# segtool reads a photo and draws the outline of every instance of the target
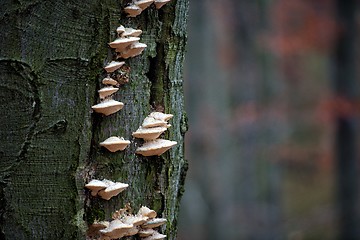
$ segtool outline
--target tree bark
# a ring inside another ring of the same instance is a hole
[[[136,18],[128,18],[122,10],[129,1],[101,0],[77,1],[62,0],[38,1],[15,1],[7,0],[0,3],[0,76],[0,107],[2,114],[0,125],[0,239],[85,239],[87,226],[95,219],[102,220],[111,218],[111,213],[129,203],[135,211],[143,204],[157,211],[158,215],[167,218],[167,225],[161,230],[171,239],[175,239],[178,213],[187,166],[183,150],[184,135],[187,129],[186,116],[184,110],[182,71],[186,39],[187,0],[174,0],[157,11],[153,5]],[[92,112],[90,107],[99,101],[97,91],[105,74],[102,66],[114,59],[113,52],[107,45],[116,38],[116,29],[120,24],[144,30],[140,40],[148,46],[142,55],[125,61],[130,68],[130,82],[122,87],[115,95],[114,99],[124,102],[124,108],[117,113],[105,117]],[[172,126],[165,134],[164,138],[179,142],[176,146],[160,157],[144,157],[133,154],[142,141],[131,137],[131,133],[136,130],[143,120],[153,109],[175,114],[170,122]],[[84,184],[94,178],[124,182],[130,185],[128,189],[108,201],[92,197],[84,188]],[[100,147],[98,143],[113,135],[121,136],[133,142],[124,152],[111,153]]]

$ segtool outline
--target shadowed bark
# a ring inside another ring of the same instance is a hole
[[[168,222],[162,230],[171,239],[175,239],[178,210],[187,166],[183,152],[183,140],[187,125],[184,110],[182,70],[186,38],[187,0],[174,0],[158,11],[153,5],[136,18],[127,18],[122,10],[128,2],[111,0],[67,1],[17,1],[7,0],[0,3],[0,28],[2,33],[0,39],[0,109],[2,113],[0,124],[0,239],[85,239],[86,226],[96,219],[110,219],[111,213],[129,202],[135,211],[143,204],[157,211],[159,216],[167,218]],[[97,94],[101,80],[105,75],[102,66],[114,59],[113,52],[106,44],[116,38],[116,29],[120,24],[144,30],[140,41],[149,45],[142,55],[125,61],[131,69],[130,81],[115,94],[114,99],[124,102],[124,108],[118,113],[105,117],[92,113],[91,106],[99,101]],[[142,141],[131,137],[131,133],[136,130],[143,120],[154,109],[174,114],[164,138],[177,141],[178,145],[159,157],[144,157],[133,154]],[[94,178],[125,182],[130,185],[126,191],[108,201],[91,197],[89,192],[84,190],[84,184]],[[111,153],[99,147],[98,143],[113,135],[121,136],[133,142],[124,152]]]

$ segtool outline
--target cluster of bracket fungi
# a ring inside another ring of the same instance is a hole
[[[123,60],[140,55],[148,45],[139,42],[142,31],[141,29],[126,28],[122,25],[116,29],[118,38],[109,43],[110,48],[114,49],[116,53],[116,60],[112,61],[103,68],[108,75],[101,81],[105,86],[98,91],[100,101],[101,102],[91,107],[95,112],[107,116],[116,113],[124,107],[124,103],[117,101],[112,98],[113,94],[119,90],[119,86],[126,84],[129,80],[128,73],[130,68],[125,65],[125,61],[117,61],[119,58]],[[109,240],[136,235],[145,240],[165,239],[166,235],[161,234],[153,229],[160,226],[167,221],[163,218],[156,218],[156,212],[144,206],[141,207],[136,215],[131,214],[130,204],[123,209],[116,211],[113,215],[113,221],[96,221],[88,228],[88,236],[101,240]],[[131,135],[134,137],[144,139],[144,144],[136,149],[136,153],[145,156],[159,156],[177,144],[177,142],[158,138],[164,132],[171,126],[168,122],[173,116],[172,114],[167,114],[160,112],[153,112],[143,120],[142,125]],[[101,180],[93,179],[84,186],[90,190],[93,197],[99,196],[103,199],[108,200],[125,190],[129,185],[125,183],[115,182],[105,179]],[[128,17],[135,17],[152,4],[159,9],[171,0],[135,0],[123,10],[128,14]],[[111,152],[123,151],[131,142],[121,137],[115,136],[111,136],[99,144]]]
[[[163,218],[156,218],[157,214],[154,210],[149,209],[148,207],[142,206],[139,210],[135,215],[131,213],[131,208],[128,204],[125,208],[114,212],[113,216],[111,221],[96,221],[89,227],[88,231],[88,235],[91,236],[96,237],[100,240],[108,240],[137,235],[144,240],[149,240],[164,239],[166,235],[161,234],[157,231],[153,229],[164,224],[167,220]]]

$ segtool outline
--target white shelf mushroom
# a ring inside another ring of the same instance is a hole
[[[91,107],[95,112],[103,114],[107,116],[112,114],[115,113],[123,108],[124,104],[121,102],[119,102],[111,99],[106,101],[105,101],[95,105]]]
[[[121,52],[123,51],[129,46],[133,43],[139,41],[140,39],[139,37],[135,37],[131,36],[129,37],[121,37],[116,39],[112,42],[109,43],[109,45],[111,48],[115,48],[117,52]]]
[[[119,84],[117,81],[109,77],[107,77],[103,79],[102,82],[104,85],[110,85],[115,86]]]
[[[166,223],[168,221],[164,218],[154,218],[147,221],[147,222],[142,225],[141,226],[141,227],[146,229],[149,228],[155,228],[160,226]]]
[[[132,136],[137,138],[141,138],[145,140],[154,140],[159,137],[162,133],[166,131],[168,129],[165,127],[158,127],[148,128],[144,128],[140,126],[136,131],[132,133]]]
[[[135,42],[136,43],[132,43],[128,49],[122,52],[120,52],[119,57],[126,59],[132,57],[134,57],[140,55],[147,46],[147,45],[143,43]]]
[[[109,150],[111,152],[121,151],[125,149],[131,142],[128,140],[124,140],[124,138],[120,138],[115,136],[113,136],[106,139],[106,140],[100,143],[100,146],[102,146]]]
[[[142,10],[144,10],[150,6],[154,1],[155,0],[138,0],[134,2],[136,3],[135,4],[139,6]]]
[[[154,5],[155,3],[156,9],[159,9],[172,0],[155,0]]]
[[[124,10],[128,15],[126,16],[131,17],[135,17],[140,14],[141,14],[142,10],[138,5],[134,4],[133,4],[131,5],[130,5],[124,8]]]
[[[116,88],[112,86],[107,86],[109,87],[104,87],[99,90],[98,91],[100,99],[103,99],[111,95],[119,90],[119,88]]]
[[[107,71],[105,72],[111,73],[115,71],[121,67],[125,64],[125,62],[121,62],[113,61],[111,62],[103,68]]]
[[[166,235],[158,233],[159,232],[155,231],[154,232],[152,235],[145,238],[142,239],[144,240],[160,240],[165,239]]]
[[[136,153],[145,156],[159,156],[177,144],[177,142],[163,139],[156,139],[151,141],[145,142],[140,148],[139,146],[136,150]]]
[[[120,220],[116,219],[112,221],[111,221],[108,227],[104,229],[100,230],[100,234],[101,233],[105,236],[112,238],[110,239],[115,239],[123,237],[129,229],[133,228],[133,225],[124,223]]]
[[[117,182],[113,184],[104,189],[99,191],[98,194],[98,195],[102,197],[103,199],[108,200],[117,195],[121,192],[125,190],[129,185],[127,184]]]

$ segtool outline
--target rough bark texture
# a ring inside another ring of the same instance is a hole
[[[113,211],[130,202],[135,212],[142,205],[147,205],[157,211],[159,215],[169,219],[163,230],[169,239],[175,239],[178,211],[187,166],[183,152],[183,138],[187,129],[186,116],[183,110],[183,84],[182,73],[186,36],[187,0],[174,0],[159,11],[152,6],[136,18],[126,18],[122,9],[129,1],[104,0],[74,1],[69,0],[29,1],[4,0],[0,2],[0,107],[2,114],[0,125],[0,229],[0,239],[85,239],[86,226],[95,219],[109,219]],[[120,24],[144,30],[140,41],[149,45],[142,55],[126,61],[131,68],[130,82],[119,90],[114,99],[125,103],[124,109],[115,114],[105,117],[92,113],[90,107],[99,101],[97,91],[105,74],[102,67],[113,58],[113,53],[106,44],[116,38],[116,29]],[[165,134],[164,138],[177,141],[178,145],[160,157],[142,157],[134,154],[135,150],[142,142],[131,137],[131,133],[136,130],[143,120],[152,110],[162,110],[175,116],[170,122],[172,126]],[[128,183],[130,187],[124,192],[108,201],[91,197],[82,186],[92,178],[104,178]],[[112,135],[117,135],[132,140],[132,144],[123,152],[111,153],[99,147],[99,142]]]

